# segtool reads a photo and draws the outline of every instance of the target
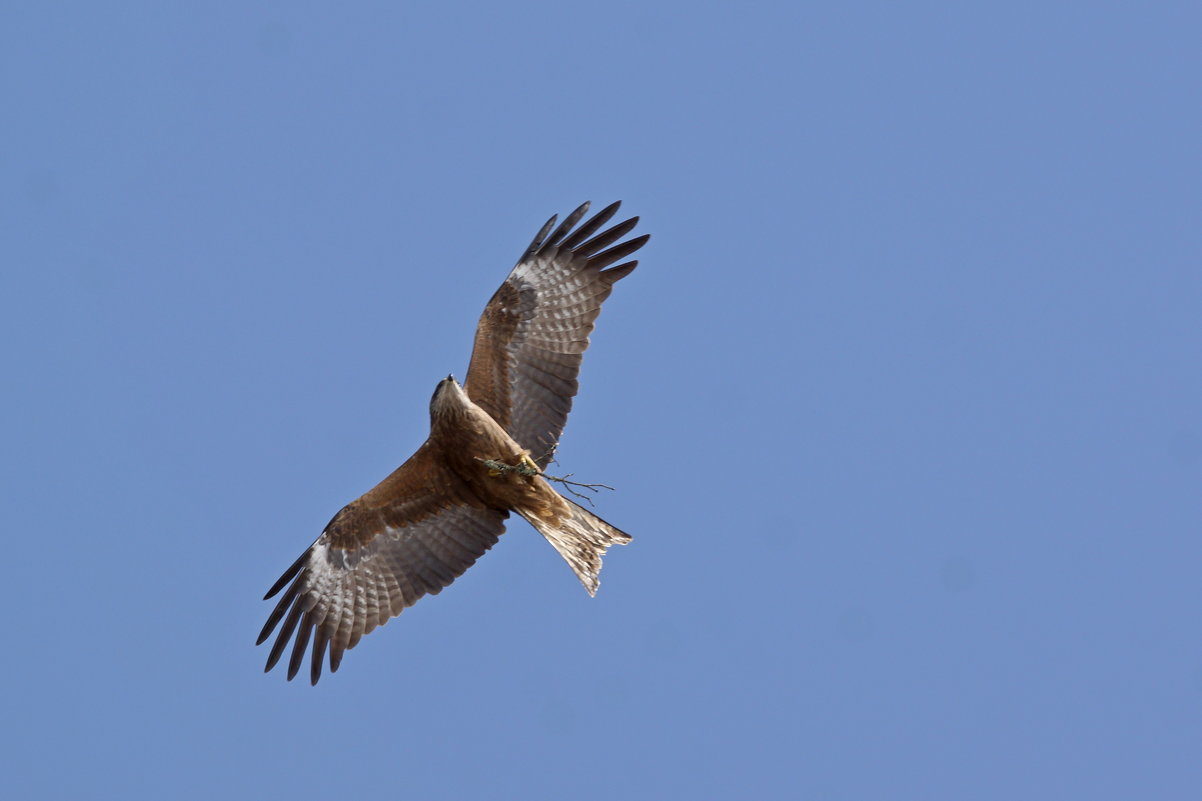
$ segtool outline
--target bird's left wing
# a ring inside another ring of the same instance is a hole
[[[638,223],[637,216],[602,230],[620,207],[615,202],[578,226],[590,207],[586,202],[556,226],[556,216],[547,221],[486,307],[479,320],[465,386],[469,398],[491,415],[518,444],[530,451],[540,467],[546,467],[559,440],[578,389],[578,370],[602,304],[610,294],[614,284],[636,268],[638,261],[622,261],[646,244],[648,234],[620,242]]]
[[[328,646],[330,671],[338,670],[344,651],[354,647],[363,636],[427,594],[436,594],[456,579],[499,539],[508,512],[482,507],[451,473],[438,463],[427,444],[377,487],[339,512],[312,546],[272,587],[265,600],[287,587],[262,630],[257,643],[264,643],[283,620],[268,658],[266,671],[275,666],[295,633],[287,674],[289,681],[297,674],[312,638],[310,679],[316,685],[321,673],[323,656]]]

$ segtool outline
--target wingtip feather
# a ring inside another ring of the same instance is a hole
[[[290,681],[298,674],[312,631],[312,611],[305,613],[298,629],[289,662],[288,671],[288,680]]]
[[[315,686],[319,681],[322,671],[322,664],[328,642],[328,637],[324,628],[319,627],[313,647],[312,652],[310,675],[311,686]]]
[[[552,215],[550,219],[542,226],[529,245],[525,250],[522,257],[519,262],[528,258],[539,250],[542,246],[545,239],[557,221],[559,215]]]
[[[602,269],[630,255],[643,247],[649,239],[649,235],[645,234],[610,248],[591,257],[588,263],[590,268]],[[622,276],[614,276],[613,280],[616,280]]]
[[[293,604],[291,609],[273,645],[267,661],[267,669],[269,670],[277,664],[285,649],[301,616],[301,604]]]
[[[621,205],[621,201],[616,201],[600,211],[586,222],[563,242],[562,247],[573,251],[583,242],[591,236],[615,215]]]
[[[263,600],[267,600],[273,597],[282,589],[300,572],[313,549],[310,547],[296,560],[272,586],[265,595]]]
[[[541,247],[555,246],[563,239],[587,212],[590,206],[590,202],[586,201],[574,210],[565,218],[550,236],[546,238]]]
[[[607,279],[611,285],[630,274],[639,264],[639,260],[633,260],[612,267],[604,270],[601,275]]]

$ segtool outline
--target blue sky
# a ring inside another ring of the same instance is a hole
[[[799,798],[836,799],[1193,798],[1202,781],[1202,373],[1202,105],[1196,3],[375,4],[9,4],[0,15],[0,212],[3,492],[9,547],[7,657],[0,662],[6,783],[23,798]],[[562,470],[616,486],[597,510],[636,539],[608,556],[599,597],[590,600],[551,548],[520,520],[463,579],[366,638],[317,688],[264,673],[255,637],[271,606],[259,598],[337,510],[401,463],[427,434],[427,400],[439,378],[465,370],[476,316],[544,218],[585,201],[622,200],[653,238],[603,311],[560,453]]]

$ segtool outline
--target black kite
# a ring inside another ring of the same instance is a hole
[[[289,681],[297,674],[312,639],[310,678],[316,685],[328,647],[330,671],[337,671],[345,651],[355,646],[362,637],[426,595],[441,592],[498,540],[510,511],[520,514],[559,551],[592,596],[598,588],[602,556],[610,545],[627,543],[632,538],[555,491],[542,474],[558,443],[578,387],[578,371],[600,308],[615,282],[632,272],[638,261],[615,264],[644,246],[647,234],[616,245],[638,222],[637,216],[597,233],[618,211],[615,202],[575,229],[590,205],[584,203],[555,228],[556,217],[545,223],[480,317],[464,388],[449,376],[438,384],[430,403],[431,429],[428,439],[401,467],[334,516],[318,539],[267,592],[265,600],[287,588],[261,631],[259,645],[283,622],[267,660],[266,671],[275,666],[295,633],[287,675]]]

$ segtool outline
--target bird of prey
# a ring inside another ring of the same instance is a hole
[[[311,641],[310,680],[317,684],[327,648],[330,671],[337,671],[345,651],[425,595],[441,592],[497,542],[511,511],[523,517],[555,547],[591,595],[596,593],[603,555],[610,545],[628,543],[631,537],[555,491],[542,473],[556,449],[577,389],[579,368],[601,306],[617,281],[633,272],[638,261],[621,261],[646,244],[648,234],[619,243],[638,223],[637,216],[601,231],[621,205],[615,202],[578,226],[590,207],[585,202],[558,225],[554,216],[542,227],[480,316],[464,386],[450,376],[438,383],[430,403],[430,434],[416,452],[378,485],[339,511],[312,545],[267,592],[265,600],[284,590],[256,641],[262,645],[283,621],[267,659],[266,671],[273,669],[294,637],[286,678],[297,675]]]

